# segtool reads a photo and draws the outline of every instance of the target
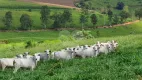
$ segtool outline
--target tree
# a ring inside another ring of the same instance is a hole
[[[81,14],[80,18],[80,22],[82,25],[82,30],[83,28],[84,23],[85,23],[89,20],[87,18],[89,17],[85,16],[87,15]]]
[[[112,6],[109,4],[107,6],[108,11],[109,10],[110,10]]]
[[[122,22],[127,19],[130,15],[129,13],[125,11],[121,11],[120,15],[121,19],[121,23]]]
[[[113,24],[118,24],[119,22],[119,16],[118,15],[114,15],[112,19],[113,20]]]
[[[71,20],[72,16],[72,13],[68,10],[64,10],[63,15],[62,13],[63,23],[65,26],[66,28],[66,23],[69,22],[71,22],[72,18]]]
[[[128,6],[124,6],[123,11],[128,12],[129,12],[129,7]]]
[[[61,27],[63,22],[63,18],[61,13],[56,13],[51,17],[54,21],[53,26],[55,28],[60,28]]]
[[[108,10],[107,15],[108,15],[108,19],[110,23],[109,24],[111,25],[113,14],[114,13],[110,10]]]
[[[123,2],[118,2],[116,8],[116,9],[121,10],[123,10],[124,6],[125,6]]]
[[[26,30],[30,29],[31,31],[32,23],[33,23],[29,15],[27,14],[22,14],[21,18],[20,19],[21,26],[20,29],[22,30]]]
[[[32,9],[30,8],[27,10],[30,12],[32,12]]]
[[[85,8],[81,8],[81,13],[85,15],[88,15],[89,11],[89,10]]]
[[[91,21],[94,27],[97,23],[97,18],[96,14],[92,14],[90,18],[91,18]],[[96,28],[97,28],[97,27],[96,26]]]
[[[135,16],[139,18],[139,21],[141,19],[142,15],[142,8],[138,9],[135,11]]]
[[[8,11],[7,13],[6,11],[5,17],[3,19],[4,25],[7,27],[4,29],[9,29],[12,25],[12,18],[13,20],[12,16],[12,12]]]
[[[42,25],[45,29],[46,28],[48,21],[50,17],[50,8],[49,10],[48,6],[42,6],[41,9],[40,13],[41,15],[40,20],[41,18]]]
[[[85,1],[84,0],[80,0],[80,4],[81,8],[84,8],[85,6]]]
[[[92,10],[92,4],[93,3],[89,2],[88,1],[89,9]]]

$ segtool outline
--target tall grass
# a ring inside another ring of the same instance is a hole
[[[10,44],[5,44],[0,46],[0,57],[12,57],[17,54],[22,53],[25,51],[30,51],[32,55],[33,54],[36,52],[43,52],[43,50],[48,49],[52,50],[53,51],[62,49],[62,48],[88,44],[88,45],[96,43],[98,40],[102,42],[105,42],[109,40],[117,40],[118,44],[119,42],[119,48],[118,46],[117,52],[108,54],[109,55],[101,55],[95,58],[77,59],[67,60],[69,61],[62,60],[58,61],[54,60],[51,60],[44,62],[39,63],[35,70],[33,71],[31,71],[27,69],[21,69],[15,74],[12,73],[13,69],[7,68],[4,72],[0,72],[0,76],[2,80],[7,80],[11,79],[16,80],[44,80],[48,79],[53,80],[60,80],[58,79],[65,80],[77,80],[75,79],[82,80],[96,79],[99,80],[105,79],[114,80],[135,80],[139,78],[142,74],[141,69],[142,71],[141,65],[142,59],[141,61],[142,55],[142,49],[141,42],[142,44],[141,38],[142,40],[142,35],[128,35],[130,36],[111,37],[107,37],[92,39],[83,40],[71,41],[65,41],[63,42],[58,40],[54,41],[46,41],[40,44],[35,47],[26,49],[23,47],[25,46],[24,43]]]
[[[22,54],[22,53],[27,51],[31,52],[31,55],[37,52],[42,52],[47,49],[49,49],[52,51],[57,51],[67,47],[73,47],[79,45],[83,45],[87,44],[89,45],[94,44],[98,41],[105,42],[111,40],[116,40],[119,44],[117,51],[113,53],[109,53],[108,55],[101,55],[97,57],[93,58],[85,58],[87,59],[76,58],[68,61],[64,60],[57,61],[55,60],[51,60],[44,62],[40,62],[34,71],[30,71],[29,69],[21,69],[15,74],[11,73],[13,72],[13,68],[8,68],[7,67],[5,71],[0,71],[0,79],[5,80],[10,80],[8,79],[15,80],[48,80],[46,79],[55,80],[84,80],[95,79],[100,80],[104,79],[113,80],[136,80],[141,78],[142,72],[142,59],[141,61],[142,55],[142,44],[141,46],[142,40],[141,42],[142,37],[141,22],[126,26],[121,27],[117,27],[115,33],[110,32],[115,29],[112,28],[108,29],[99,29],[101,32],[101,37],[99,38],[80,40],[62,41],[58,39],[58,35],[60,32],[53,31],[37,32],[18,32],[20,33],[12,32],[1,32],[0,38],[3,39],[12,40],[9,38],[13,38],[14,42],[6,44],[1,44],[0,47],[0,57],[13,57],[17,54]],[[27,43],[25,42],[30,40],[36,43],[33,47],[25,48],[25,47]],[[137,32],[134,34],[130,34],[131,31],[134,30]],[[92,29],[92,34],[95,35],[95,31],[94,33]],[[21,38],[21,36],[28,37],[26,38]],[[52,38],[54,38],[54,40],[48,40]],[[39,37],[37,38],[32,38],[34,37]],[[17,36],[17,38],[13,37]]]

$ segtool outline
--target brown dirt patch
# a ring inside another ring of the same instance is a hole
[[[74,1],[78,1],[76,0],[18,0],[20,1],[31,2],[36,3],[42,5],[55,6],[67,8],[76,8],[74,5]]]

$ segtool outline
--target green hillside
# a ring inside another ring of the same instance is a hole
[[[32,40],[39,41],[50,40],[54,40],[58,39],[60,34],[63,31],[47,30],[45,31],[37,31],[29,32],[31,31],[17,32],[10,31],[8,32],[0,32],[0,41],[4,41],[5,40],[9,42],[20,42]],[[130,25],[125,26],[121,26],[113,28],[103,28],[105,29],[101,28],[96,30],[89,30],[92,32],[90,32],[95,38],[96,36],[96,31],[98,30],[100,34],[99,37],[110,37],[121,36],[125,36],[133,34],[141,34],[142,32],[142,22],[138,22]],[[70,31],[68,32],[72,35],[75,32],[79,30],[62,30],[65,31]]]
[[[126,5],[132,8],[132,7],[137,8],[135,7],[140,7],[142,5],[142,1],[140,0],[83,0],[87,3],[91,3],[91,4],[95,9],[100,8],[98,9],[102,8],[106,8],[107,6],[108,5],[109,5],[114,8],[114,6],[115,8],[118,2],[122,2]]]
[[[24,9],[16,11],[14,10],[10,10],[11,11],[13,16],[12,25],[11,29],[18,29],[18,28],[20,25],[20,19],[21,15],[26,13],[27,15],[28,13],[33,21],[33,25],[32,29],[42,29],[43,27],[41,25],[40,14],[40,10],[38,9],[39,10],[34,10],[31,12],[27,11],[29,10],[27,9],[22,10]],[[69,24],[66,25],[69,27],[74,27],[79,28],[81,27],[80,20],[79,22],[80,14],[82,14],[78,11],[76,10],[71,10],[72,14],[72,22]],[[1,14],[0,17],[0,28],[3,29],[5,27],[3,22],[2,21],[3,18],[6,12],[9,11],[9,10],[1,10],[0,13]],[[96,13],[98,17],[98,21],[97,26],[100,26],[104,25],[102,23],[104,20],[104,15],[100,14],[101,13]],[[61,12],[62,14],[63,10],[64,9],[59,10],[55,9],[51,9],[51,16],[55,13],[59,13]],[[93,27],[93,25],[90,20],[90,18],[88,18],[88,22],[84,25],[88,27]],[[49,19],[51,20],[49,21],[47,26],[48,28],[52,28],[53,20]],[[108,23],[107,16],[105,16],[106,18],[106,24]],[[90,14],[92,14],[91,12]],[[62,27],[64,27],[63,25]]]
[[[96,11],[89,11],[88,17],[89,17],[88,21],[84,25],[85,31],[90,31],[90,35],[94,37],[87,39],[85,38],[81,39],[77,39],[72,36],[75,32],[80,31],[78,28],[81,28],[80,17],[81,11],[76,9],[69,9],[72,13],[72,22],[68,23],[66,30],[57,30],[49,29],[43,30],[43,27],[41,25],[40,15],[40,11],[41,5],[36,4],[32,3],[22,2],[15,0],[0,0],[0,58],[11,58],[18,54],[22,54],[28,51],[32,55],[38,52],[42,52],[48,49],[52,51],[57,51],[69,47],[74,47],[80,45],[91,45],[96,43],[97,41],[104,42],[115,40],[118,42],[118,47],[115,52],[110,53],[106,55],[102,54],[96,57],[92,58],[86,58],[84,59],[80,58],[76,58],[69,60],[48,60],[43,62],[39,62],[36,68],[32,72],[28,69],[23,68],[19,69],[17,73],[13,75],[13,68],[6,68],[4,72],[1,69],[1,63],[0,66],[0,80],[141,80],[142,78],[142,21],[136,22],[132,24],[121,26],[114,27],[110,28],[102,28],[94,29],[93,25],[90,20],[90,15],[94,13],[97,15],[98,20],[96,26],[102,27],[109,24],[108,17],[106,14],[100,14],[101,10],[109,4],[112,6],[111,8],[115,14],[119,14],[119,11],[114,8],[118,2],[124,2],[124,4],[129,6],[129,10],[133,12],[135,9],[139,8],[142,3],[142,0],[86,0],[86,3],[91,2],[93,7]],[[33,22],[32,30],[24,31],[17,31],[20,26],[20,22],[19,20],[22,14],[29,14]],[[5,26],[2,21],[5,13],[11,10],[13,18],[12,21],[12,26],[9,30],[3,31]],[[50,17],[51,16],[56,13],[62,13],[66,8],[53,7],[49,7],[51,11]],[[50,18],[48,23],[47,28],[53,28],[52,23],[53,25],[53,20]],[[129,16],[124,22],[132,21]],[[136,20],[135,15],[132,20]],[[74,29],[74,30],[67,29],[69,28]],[[60,36],[64,34],[67,36]],[[31,9],[31,11],[28,10]]]
[[[12,7],[10,8],[15,8],[13,7],[17,8],[20,7],[18,8],[23,7],[39,7],[39,5],[33,3],[25,2],[14,0],[0,0],[0,7],[4,7],[8,8]]]
[[[12,57],[18,54],[22,53],[26,51],[30,51],[32,55],[36,52],[42,52],[47,49],[49,49],[53,51],[59,50],[67,47],[71,47],[79,45],[83,45],[88,44],[88,45],[96,43],[98,41],[105,42],[109,40],[116,40],[119,44],[119,48],[118,46],[117,52],[108,54],[109,55],[101,55],[97,57],[93,58],[88,58],[84,59],[78,58],[66,61],[67,60],[61,60],[57,61],[55,60],[51,60],[43,62],[40,62],[34,71],[30,71],[29,69],[21,69],[15,74],[11,73],[13,72],[13,68],[8,68],[4,71],[0,71],[0,76],[2,80],[10,80],[8,79],[19,80],[44,80],[48,79],[53,80],[77,80],[75,79],[83,80],[96,79],[100,80],[105,79],[111,80],[109,79],[116,80],[131,80],[129,79],[136,80],[140,78],[141,78],[142,72],[141,73],[142,67],[141,69],[142,63],[142,59],[141,61],[142,55],[141,51],[142,52],[141,48],[142,48],[141,44],[142,34],[131,34],[133,35],[128,34],[127,36],[120,36],[116,37],[116,35],[112,37],[104,37],[92,39],[79,40],[73,41],[69,41],[51,40],[46,40],[42,43],[37,44],[35,47],[25,49],[26,44],[23,42],[14,43],[6,44],[1,44],[0,47],[0,57]],[[45,37],[41,35],[40,37]],[[34,38],[31,39],[35,40]],[[117,31],[120,32],[122,31]],[[25,33],[20,33],[23,34]],[[112,34],[111,32],[110,35]]]

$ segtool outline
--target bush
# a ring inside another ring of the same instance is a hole
[[[27,41],[26,44],[25,48],[31,48],[36,46],[37,44],[37,42],[33,41]]]
[[[74,37],[70,36],[61,35],[59,38],[59,40],[64,41],[71,41],[75,40]]]
[[[32,12],[32,9],[28,9],[29,12]]]
[[[124,6],[125,6],[123,2],[118,2],[116,8],[116,9],[121,10],[123,10]]]
[[[81,30],[83,31],[78,31],[72,36],[76,39],[88,39],[93,38],[92,34],[90,34],[90,31],[89,31]]]

